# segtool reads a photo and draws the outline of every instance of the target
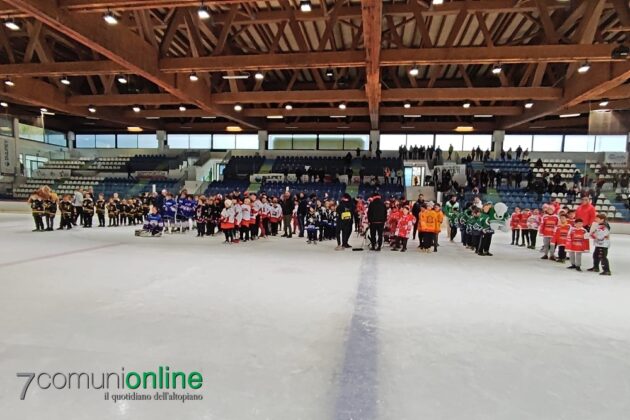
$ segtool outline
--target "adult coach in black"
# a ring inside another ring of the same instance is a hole
[[[417,201],[413,204],[412,211],[412,215],[415,217],[416,221],[414,227],[413,235],[413,239],[415,240],[418,228],[419,218],[420,211],[422,207],[422,204],[425,202],[423,194],[419,194]]]
[[[371,250],[380,251],[382,246],[384,225],[387,217],[387,211],[386,207],[378,193],[375,193],[372,197],[371,201],[368,207],[368,214],[367,212],[370,234]]]
[[[352,232],[353,218],[354,208],[351,196],[347,193],[344,193],[337,208],[338,217],[338,221],[336,229],[336,237],[338,246],[337,246],[336,250],[342,250],[346,248],[351,248],[348,242]]]

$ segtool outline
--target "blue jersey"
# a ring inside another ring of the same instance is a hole
[[[157,214],[151,214],[151,213],[147,215],[146,225],[147,225],[151,227],[162,227],[163,225],[162,217],[160,214],[156,213]]]
[[[178,218],[182,218],[187,219],[194,217],[195,211],[195,206],[196,202],[187,198],[181,198],[177,200],[177,214]]]
[[[163,208],[163,213],[165,218],[174,219],[176,213],[177,207],[177,202],[173,199],[172,198],[164,201]]]

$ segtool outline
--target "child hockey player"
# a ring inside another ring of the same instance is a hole
[[[402,213],[398,220],[398,223],[395,232],[395,237],[396,239],[391,249],[393,251],[401,250],[399,252],[406,252],[407,248],[408,239],[412,237],[413,232],[415,225],[415,218],[410,212],[409,206],[405,205],[402,209]]]
[[[525,208],[521,213],[521,215],[518,228],[519,228],[521,237],[521,242],[520,247],[530,246],[531,243],[528,226],[528,220],[531,215],[531,212],[529,208]]]
[[[161,236],[164,226],[163,220],[156,207],[152,206],[148,215],[145,223],[142,229],[136,230],[135,233],[136,236],[151,237],[157,237]]]
[[[543,257],[540,258],[544,260],[550,259],[551,241],[555,233],[555,229],[559,222],[559,219],[555,212],[554,206],[548,205],[544,209],[544,214],[541,219],[540,230],[540,234],[543,239]],[[554,260],[553,254],[551,254],[551,259]]]
[[[487,202],[483,205],[480,218],[482,229],[482,235],[480,241],[480,245],[477,250],[477,254],[481,256],[493,256],[493,254],[489,252],[494,231],[490,225],[490,221],[494,218],[495,211],[492,202]]]
[[[571,264],[567,269],[574,269],[581,272],[581,256],[583,252],[589,252],[589,244],[588,233],[584,227],[582,219],[576,219],[574,225],[570,230],[568,235],[566,248],[569,252],[569,256]]]
[[[127,214],[129,210],[129,207],[126,199],[123,199],[118,207],[118,217],[120,225],[123,226],[127,225]]]
[[[449,229],[448,233],[450,242],[454,242],[454,239],[457,234],[458,226],[459,225],[460,209],[459,203],[457,201],[457,196],[453,195],[450,199],[445,205],[445,215],[448,219],[448,225]]]
[[[58,204],[58,197],[55,193],[51,193],[48,198],[44,202],[44,210],[46,218],[46,231],[54,231],[54,220],[57,212]]]
[[[553,246],[550,259],[555,260],[560,263],[564,263],[566,260],[566,244],[569,231],[571,228],[566,215],[564,212],[559,212],[559,222],[555,229],[554,235],[551,241],[551,243]],[[558,255],[557,260],[555,257],[555,249],[558,249]]]
[[[205,233],[207,221],[206,214],[206,201],[205,197],[201,196],[199,200],[198,204],[195,210],[195,218],[197,234],[197,237],[204,237]]]
[[[164,202],[162,210],[163,218],[167,233],[172,233],[174,227],[177,210],[177,202],[171,193],[167,193]]]
[[[236,214],[233,207],[233,203],[231,199],[226,199],[224,202],[224,208],[221,212],[220,222],[221,230],[224,232],[225,238],[224,244],[231,244],[234,238],[233,238],[235,222],[235,218]]]
[[[273,236],[277,236],[279,229],[279,225],[283,218],[282,207],[278,202],[277,197],[272,197],[272,204],[268,208],[268,218],[270,226],[271,234]],[[267,216],[267,211],[262,212]]]
[[[83,204],[83,228],[90,228],[92,227],[94,211],[94,202],[91,193],[85,193]]]
[[[469,244],[468,248],[476,252],[480,249],[481,239],[483,232],[484,227],[480,209],[476,206],[471,206],[471,215],[467,219],[467,236],[469,236],[468,240]]]
[[[108,219],[109,223],[108,224],[109,227],[114,226],[118,226],[118,218],[117,207],[116,203],[113,198],[114,197],[110,198],[107,205]]]
[[[242,217],[240,229],[240,240],[246,242],[250,239],[251,207],[251,203],[249,198],[244,198],[243,202],[241,205],[241,211]]]
[[[521,210],[519,207],[515,207],[514,212],[511,216],[510,222],[510,226],[512,233],[512,240],[511,245],[515,245],[518,246],[519,238],[521,232],[520,227],[521,217],[522,219]]]
[[[591,228],[592,231],[590,235],[594,242],[593,243],[595,248],[593,252],[593,267],[587,270],[591,272],[599,272],[600,262],[603,270],[600,275],[609,276],[611,275],[609,261],[607,256],[610,245],[610,230],[608,226],[606,215],[602,213],[597,215]]]
[[[60,209],[61,217],[60,226],[57,230],[63,230],[66,226],[68,230],[72,228],[73,217],[73,213],[74,209],[72,204],[70,195],[65,195],[62,202],[60,204]]]
[[[258,211],[259,213],[260,226],[260,230],[259,237],[267,237],[270,233],[270,220],[271,206],[268,200],[266,195],[262,195],[260,202],[260,206]]]
[[[540,228],[541,221],[539,209],[535,208],[530,215],[527,220],[527,226],[529,242],[529,249],[536,249],[536,242],[539,228]]]
[[[320,221],[319,219],[320,217],[315,205],[311,205],[309,208],[309,212],[306,217],[305,226],[307,233],[308,240],[307,241],[308,244],[317,244],[317,235],[319,228]]]
[[[35,229],[33,229],[33,232],[37,232],[45,230],[43,222],[44,208],[44,201],[36,194],[32,194],[29,199],[28,202],[31,208],[32,214],[35,224]]]
[[[420,248],[421,252],[428,253],[433,245],[433,241],[435,233],[435,226],[437,215],[433,208],[433,202],[422,204],[420,215],[420,222],[418,226],[420,234],[420,239],[421,243]]]
[[[434,203],[434,210],[436,214],[436,218],[435,220],[433,240],[434,252],[437,252],[439,244],[438,242],[444,217],[441,207],[439,203]]]
[[[98,219],[99,225],[97,226],[101,227],[105,227],[105,218],[106,202],[104,198],[104,194],[103,193],[99,193],[98,198],[95,204],[95,209]]]

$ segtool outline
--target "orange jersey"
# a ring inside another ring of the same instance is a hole
[[[441,231],[441,227],[444,219],[444,215],[442,211],[435,211],[436,215],[436,218],[434,228],[434,232],[436,233],[440,233]]]
[[[422,232],[428,232],[435,233],[435,225],[437,221],[437,213],[431,209],[421,211],[420,216],[420,222],[418,226],[418,230]]]

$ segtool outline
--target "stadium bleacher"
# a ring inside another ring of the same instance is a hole
[[[335,199],[339,199],[346,189],[346,184],[342,183],[322,183],[318,182],[296,183],[269,181],[265,181],[261,186],[259,193],[265,193],[268,195],[279,196],[287,190],[287,187],[292,194],[296,194],[303,192],[307,195],[315,194],[321,198],[327,196]]]

